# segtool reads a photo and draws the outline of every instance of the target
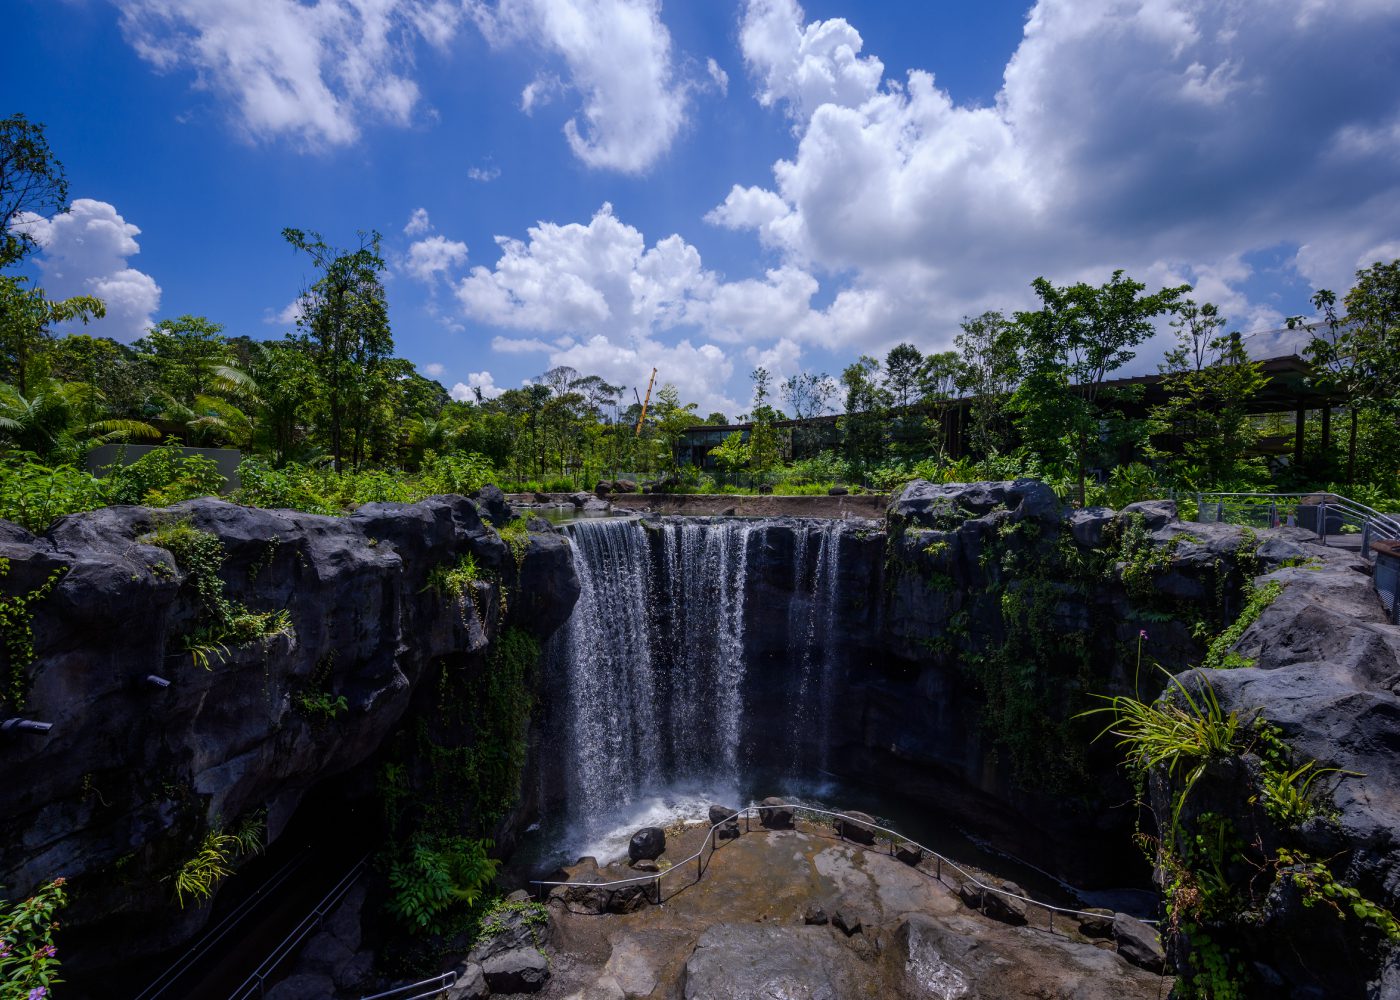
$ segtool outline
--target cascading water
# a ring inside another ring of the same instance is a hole
[[[615,828],[629,832],[637,818],[658,795],[657,813],[675,808],[676,789],[692,789],[697,803],[736,796],[745,759],[742,744],[745,723],[746,613],[753,598],[750,566],[777,527],[792,533],[794,552],[787,640],[798,671],[791,681],[790,718],[780,721],[790,734],[788,770],[825,766],[825,748],[837,662],[829,627],[835,612],[841,546],[839,522],[759,522],[736,519],[685,519],[645,522],[629,519],[592,519],[568,525],[582,590],[571,617],[550,645],[555,670],[566,679],[561,768],[574,835],[591,842]],[[821,747],[819,760],[803,756],[802,745]]]

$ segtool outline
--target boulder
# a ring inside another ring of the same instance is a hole
[[[1109,938],[1113,935],[1114,911],[1099,907],[1091,907],[1079,915],[1078,920],[1079,929],[1085,936],[1097,938]]]
[[[833,496],[845,496],[849,494],[848,488],[844,486],[833,486],[828,489],[828,495]]]
[[[830,922],[830,918],[824,907],[816,902],[808,905],[804,913],[804,923],[810,925],[825,925]]]
[[[634,862],[641,859],[654,860],[664,853],[666,845],[665,831],[657,827],[648,827],[637,831],[630,840],[628,850],[629,861]]]
[[[834,819],[834,825],[838,834],[847,839],[863,845],[870,846],[874,844],[876,839],[876,832],[874,828],[877,824],[873,818],[863,812],[853,811]]]
[[[634,870],[641,873],[657,873],[661,870],[657,861],[649,859],[640,859],[630,863],[630,867]]]
[[[1115,512],[1105,507],[1087,507],[1071,510],[1067,519],[1071,534],[1077,544],[1083,548],[1094,549],[1104,547],[1104,530],[1114,520]]]
[[[919,480],[909,483],[893,501],[887,512],[892,527],[899,529],[914,527],[939,530],[946,530],[972,518],[980,518],[999,510],[1011,511],[1013,520],[1031,519],[1047,525],[1058,525],[1062,508],[1053,490],[1039,480],[1019,479],[1013,481],[964,484],[934,484]]]
[[[503,993],[537,993],[544,987],[550,976],[550,967],[546,956],[534,947],[525,947],[503,953],[486,961],[482,966],[484,978],[492,994]]]
[[[498,528],[510,523],[516,516],[514,510],[508,502],[503,492],[496,485],[486,485],[479,490],[473,495],[478,507],[492,525]]]
[[[982,912],[990,918],[1016,926],[1024,925],[1028,922],[1027,913],[1029,904],[1025,898],[1024,890],[1014,882],[1003,881],[994,885],[999,891],[985,891],[982,902]]]
[[[1165,954],[1156,928],[1142,921],[1123,913],[1115,913],[1113,920],[1113,937],[1117,944],[1118,954],[1133,964],[1152,972],[1162,973],[1165,967]]]
[[[613,484],[606,480],[599,482],[595,488],[595,495],[599,498],[605,498],[613,492]]]
[[[739,825],[735,809],[727,806],[712,804],[709,808],[709,821],[712,827],[719,825],[715,832],[718,838],[731,838],[740,836]]]
[[[636,493],[639,487],[635,481],[624,479],[620,479],[613,482],[613,491],[620,494]]]
[[[904,842],[897,845],[895,849],[895,855],[898,860],[912,867],[916,867],[921,863],[925,856],[923,849],[915,844]]]
[[[531,923],[527,918],[527,914],[517,909],[499,909],[492,916],[489,924],[495,928],[493,933],[478,939],[468,956],[469,962],[485,965],[490,959],[509,952],[525,949],[543,947],[549,940],[552,926],[548,921]]]
[[[1135,515],[1141,517],[1145,527],[1149,532],[1158,530],[1179,520],[1176,503],[1171,500],[1148,500],[1128,504],[1117,514],[1118,520],[1125,520]]]
[[[792,829],[794,822],[794,814],[791,808],[787,807],[784,799],[775,797],[769,797],[761,800],[759,814],[762,825],[768,829]]]
[[[483,1000],[490,995],[490,989],[487,984],[482,966],[475,962],[467,961],[456,966],[457,979],[453,987],[449,989],[445,995],[446,1000]]]
[[[580,491],[570,495],[568,499],[576,508],[582,509],[590,502],[596,502],[598,498],[589,493]]]

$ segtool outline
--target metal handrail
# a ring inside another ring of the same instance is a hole
[[[1054,913],[1080,917],[1103,917],[1103,914],[1045,903],[983,882],[967,870],[937,852],[898,832],[878,825],[870,820],[838,812],[797,804],[749,805],[711,826],[699,850],[676,863],[664,872],[603,882],[575,882],[544,880],[531,880],[530,884],[537,887],[537,896],[543,898],[549,888],[568,887],[609,890],[614,887],[650,882],[657,888],[657,904],[661,902],[661,878],[680,871],[691,861],[697,861],[697,882],[704,872],[702,856],[719,828],[743,818],[747,824],[753,813],[768,810],[780,810],[823,815],[847,821],[860,827],[886,834],[890,839],[890,854],[894,853],[894,842],[900,841],[910,845],[937,862],[936,879],[943,882],[942,870],[945,865],[980,890],[1019,900],[1045,909],[1049,914],[1049,928],[1053,932]],[[845,839],[844,828],[837,825],[841,838]],[[711,857],[719,848],[711,846]]]
[[[290,859],[267,880],[210,929],[141,993],[133,1000],[155,1000],[163,995],[210,950],[221,940],[234,930],[251,909],[276,890],[306,861],[311,853],[308,846]]]
[[[1280,501],[1296,510],[1299,505],[1296,501],[1308,497],[1321,495],[1335,498],[1317,503],[1317,521],[1316,530],[1320,540],[1326,545],[1329,514],[1334,513],[1361,530],[1361,555],[1369,559],[1373,537],[1388,539],[1400,539],[1400,516],[1384,513],[1346,497],[1326,491],[1303,493],[1200,492],[1195,494],[1199,518],[1202,507],[1207,503],[1216,504],[1216,522],[1224,522],[1226,514],[1225,506],[1229,498],[1241,498],[1246,506],[1257,507],[1268,501],[1270,525],[1278,524]]]
[[[456,985],[458,974],[454,969],[432,978],[394,988],[390,990],[369,996],[363,996],[360,1000],[423,1000],[439,996]],[[402,996],[407,991],[416,990],[424,987],[433,987],[426,991],[408,996]]]
[[[278,968],[322,921],[332,908],[340,902],[363,872],[369,858],[367,854],[362,856],[309,914],[278,944],[264,961],[230,996],[230,1000],[244,1000],[256,996],[261,997],[266,991],[269,979]]]

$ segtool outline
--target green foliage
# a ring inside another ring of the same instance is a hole
[[[4,687],[0,692],[0,704],[16,712],[24,707],[27,688],[27,671],[36,658],[33,643],[33,605],[45,598],[53,589],[66,571],[64,566],[54,570],[46,580],[37,587],[23,594],[13,595],[0,594],[0,651],[3,651],[6,668]],[[0,582],[10,573],[10,560],[0,556]]]
[[[461,595],[466,593],[471,584],[481,578],[474,556],[470,553],[466,553],[453,565],[437,565],[429,573],[426,588],[442,595]]]
[[[0,1000],[40,1000],[51,995],[53,986],[61,981],[57,975],[59,964],[53,933],[60,928],[55,916],[59,908],[66,904],[65,878],[57,878],[42,886],[32,897],[17,901],[0,900]]]
[[[1325,862],[1301,852],[1281,848],[1278,852],[1278,862],[1283,872],[1303,894],[1303,905],[1310,907],[1322,904],[1335,912],[1339,919],[1345,919],[1349,915],[1374,926],[1391,942],[1400,941],[1400,924],[1392,912],[1364,896],[1355,887],[1345,884],[1335,876]]]
[[[493,842],[483,839],[472,840],[455,836],[419,836],[412,841],[404,857],[391,863],[388,879],[393,892],[389,902],[390,912],[414,929],[433,934],[447,930],[446,916],[454,908],[469,908],[478,903],[497,872],[499,862],[486,855]]]
[[[216,495],[227,483],[213,460],[197,455],[182,455],[179,441],[172,441],[141,456],[128,464],[118,463],[108,467],[104,484],[110,504],[139,504],[154,507],[163,507],[195,497]]]
[[[497,533],[509,548],[518,567],[522,564],[529,545],[528,520],[524,517],[518,517],[497,529]]]
[[[85,472],[68,465],[46,466],[31,457],[0,461],[0,518],[14,522],[36,534],[45,531],[58,517],[71,513],[99,508],[108,504],[107,495],[100,481]]]
[[[147,544],[164,548],[172,554],[178,567],[193,587],[199,606],[195,628],[184,637],[185,647],[195,662],[209,670],[213,656],[223,661],[231,647],[291,632],[292,626],[287,610],[256,612],[227,597],[220,571],[225,557],[222,543],[217,536],[196,529],[186,521],[162,524],[142,540]]]
[[[348,710],[348,701],[344,695],[337,696],[323,690],[297,693],[294,700],[298,710],[315,724],[323,724],[333,720],[340,714]]]
[[[218,884],[233,872],[232,862],[242,846],[238,838],[213,827],[206,834],[195,854],[182,863],[170,879],[174,884],[178,904],[183,908],[189,898],[198,901],[210,898]]]
[[[1284,585],[1278,581],[1270,581],[1262,587],[1250,586],[1248,596],[1244,606],[1234,623],[1211,642],[1202,665],[1208,668],[1234,668],[1252,665],[1252,661],[1234,652],[1233,647],[1242,637],[1244,633],[1274,601],[1283,591]]]

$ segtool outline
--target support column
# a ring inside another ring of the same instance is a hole
[[[1331,406],[1329,402],[1323,406],[1322,411],[1321,446],[1324,455],[1330,450],[1331,424]]]
[[[1294,457],[1294,466],[1301,466],[1304,455],[1305,429],[1306,423],[1306,408],[1302,400],[1299,400],[1296,411]]]

